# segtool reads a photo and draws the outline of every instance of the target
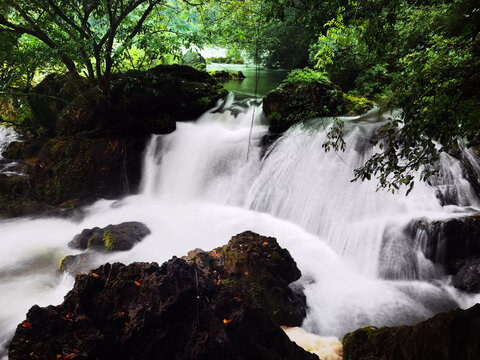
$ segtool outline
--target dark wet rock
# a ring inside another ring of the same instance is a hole
[[[195,265],[176,257],[160,266],[154,263],[134,263],[127,266],[118,263],[104,265],[88,274],[78,275],[73,289],[66,296],[62,305],[43,308],[32,306],[25,321],[19,325],[9,348],[9,359],[14,360],[36,357],[43,359],[67,358],[84,359],[206,359],[273,359],[319,359],[316,355],[308,353],[289,340],[283,331],[269,319],[265,311],[256,305],[241,288],[218,284]]]
[[[208,276],[217,282],[231,284],[242,289],[249,294],[256,303],[266,309],[267,313],[277,324],[291,326],[301,326],[302,322],[306,315],[306,299],[302,292],[294,292],[289,285],[300,278],[301,273],[287,249],[281,248],[275,238],[262,236],[248,231],[232,237],[228,244],[209,253],[199,250],[189,253],[189,260],[194,263]]]
[[[87,79],[67,73],[68,74],[62,74],[53,73],[48,75],[35,87],[27,98],[32,112],[33,117],[30,121],[29,126],[37,133],[41,135],[54,136],[57,132],[57,123],[61,116],[63,109],[72,101],[85,91],[91,87]]]
[[[407,230],[412,238],[425,238],[426,242],[423,246],[423,250],[426,258],[442,266],[447,273],[453,275],[457,273],[465,260],[472,257],[476,257],[480,256],[480,215],[472,215],[463,217],[438,221],[429,221],[426,219],[419,219],[414,221],[409,225]]]
[[[459,263],[459,270],[456,275],[453,275],[452,282],[455,287],[464,291],[471,292],[480,293],[480,257],[473,257],[463,260]]]
[[[206,71],[206,60],[200,53],[193,51],[187,51],[182,57],[182,63],[198,70],[202,71]]]
[[[125,222],[117,225],[109,225],[103,228],[96,227],[92,229],[84,229],[80,234],[76,235],[68,245],[73,248],[85,250],[91,248],[99,248],[108,251],[124,251],[129,250],[137,243],[144,239],[143,238],[151,233],[150,229],[142,223],[138,222]]]
[[[290,126],[310,118],[325,116],[332,116],[339,115],[345,112],[345,103],[343,93],[339,87],[331,83],[318,81],[319,82],[310,82],[284,83],[266,95],[263,100],[263,109],[270,124],[270,131],[275,132],[285,132]]]
[[[367,327],[348,334],[343,339],[343,360],[350,360],[455,360],[473,360],[480,359],[480,303],[467,310],[458,309],[438,314],[429,320],[410,326],[388,327],[379,328]]]
[[[137,192],[140,182],[141,167],[143,152],[147,142],[147,138],[129,139],[112,137],[99,139],[78,137],[74,139],[62,139],[56,138],[47,140],[35,157],[27,160],[29,164],[29,181],[32,187],[32,197],[41,202],[57,205],[70,200],[71,205],[75,205],[75,199],[79,202],[84,199],[101,197],[109,199]]]

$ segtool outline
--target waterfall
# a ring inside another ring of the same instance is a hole
[[[376,181],[351,182],[353,171],[378,149],[371,146],[368,140],[379,125],[376,112],[359,118],[347,119],[347,148],[344,153],[324,152],[322,145],[330,119],[319,119],[311,126],[296,126],[278,138],[269,135],[260,103],[251,99],[237,100],[231,95],[227,100],[192,123],[179,123],[173,134],[153,136],[145,152],[141,193],[118,201],[101,200],[86,209],[87,215],[80,224],[58,219],[22,219],[2,221],[0,225],[2,244],[0,267],[0,341],[5,344],[30,306],[37,303],[43,306],[60,302],[73,281],[69,275],[59,275],[56,269],[61,256],[77,253],[65,244],[82,229],[129,221],[143,221],[153,232],[129,252],[104,254],[98,257],[98,262],[165,261],[174,255],[181,256],[197,246],[207,250],[226,243],[232,235],[248,230],[274,237],[291,252],[303,274],[298,285],[305,289],[309,310],[303,328],[323,336],[340,336],[359,327],[409,324],[426,319],[441,311],[458,306],[467,307],[480,300],[480,296],[463,294],[449,285],[448,278],[425,254],[425,240],[420,232],[408,232],[408,226],[416,219],[439,220],[458,216],[478,206],[478,201],[468,182],[460,175],[462,166],[454,157],[445,157],[447,163],[438,165],[443,169],[431,184],[417,183],[409,196],[376,191]],[[438,198],[449,191],[448,197],[448,205]],[[475,154],[469,153],[473,163],[477,161]],[[254,123],[249,143],[250,126],[253,119]]]
[[[0,173],[4,173],[9,174],[13,165],[15,164],[10,161],[8,161],[1,155],[7,148],[10,143],[18,139],[18,134],[11,128],[7,128],[0,125]]]

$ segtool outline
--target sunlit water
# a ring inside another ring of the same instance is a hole
[[[248,101],[237,102],[231,96],[220,109],[204,114],[196,123],[179,123],[175,132],[169,135],[152,137],[145,154],[141,194],[116,201],[100,201],[88,208],[86,218],[80,223],[57,219],[23,219],[4,221],[0,224],[1,247],[0,260],[0,339],[4,345],[32,305],[58,304],[73,284],[72,277],[58,273],[58,261],[65,255],[78,253],[65,245],[82,229],[129,221],[142,221],[153,231],[131,251],[97,256],[97,265],[106,262],[154,261],[161,263],[174,255],[181,256],[197,246],[207,250],[228,242],[231,236],[247,230],[274,237],[291,252],[303,274],[300,283],[304,286],[309,309],[303,328],[323,336],[342,336],[347,332],[366,325],[393,325],[414,323],[449,308],[470,306],[480,298],[463,294],[448,285],[448,278],[423,256],[421,245],[405,237],[403,229],[415,218],[444,219],[466,213],[466,207],[476,208],[478,204],[462,174],[452,163],[456,159],[442,157],[449,165],[434,186],[419,183],[409,196],[376,191],[376,182],[351,183],[353,169],[359,166],[376,150],[366,141],[376,126],[373,114],[349,123],[346,139],[349,146],[345,153],[325,153],[321,145],[325,139],[323,124],[305,129],[301,127],[293,128],[268,148],[262,145],[262,139],[267,132],[261,108]],[[445,176],[460,200],[457,205],[442,206],[435,194],[446,190],[440,179]],[[250,124],[253,118],[255,123],[249,143]]]

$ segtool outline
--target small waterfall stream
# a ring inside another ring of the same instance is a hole
[[[65,244],[82,229],[129,221],[143,221],[153,232],[129,252],[100,255],[97,262],[164,261],[198,247],[208,250],[227,242],[231,236],[247,229],[278,238],[279,243],[290,251],[304,275],[299,281],[307,295],[309,310],[304,325],[306,329],[325,336],[340,336],[361,326],[409,324],[428,318],[438,312],[458,306],[467,307],[479,301],[480,297],[461,293],[449,285],[448,278],[422,255],[421,241],[407,237],[404,230],[412,220],[420,218],[437,220],[461,216],[467,208],[476,209],[480,205],[470,186],[461,175],[461,164],[454,157],[442,156],[439,175],[431,185],[418,182],[410,196],[377,191],[375,180],[362,183],[350,182],[354,168],[360,166],[376,150],[370,146],[368,139],[377,126],[375,112],[349,122],[346,138],[348,147],[345,153],[325,153],[322,146],[326,136],[323,126],[295,127],[267,146],[264,137],[268,132],[260,105],[251,99],[238,101],[231,95],[222,105],[199,118],[195,123],[179,123],[174,134],[153,136],[145,154],[141,194],[116,201],[101,200],[88,208],[86,217],[80,224],[58,219],[19,219],[2,221],[0,225],[1,250],[0,255],[0,340],[4,345],[31,305],[37,303],[42,306],[59,303],[73,283],[72,277],[57,273],[58,260],[65,255],[76,253]],[[457,200],[444,207],[438,197],[439,192],[450,198],[454,187]],[[255,121],[248,159],[249,134],[252,117]],[[476,154],[469,153],[471,160],[477,164]]]

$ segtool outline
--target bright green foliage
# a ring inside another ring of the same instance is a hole
[[[307,68],[303,69],[296,69],[291,71],[287,76],[288,77],[283,81],[288,84],[309,83],[319,82],[324,83],[330,83],[328,76],[325,72],[317,71]]]
[[[412,189],[414,176],[419,170],[421,179],[426,180],[432,173],[426,165],[437,159],[439,150],[455,147],[458,139],[465,138],[469,144],[478,146],[480,142],[480,93],[478,92],[480,80],[480,11],[472,0],[459,0],[452,2],[437,1],[432,4],[412,6],[405,1],[396,1],[396,19],[390,26],[391,41],[380,44],[371,37],[366,39],[371,47],[376,49],[379,54],[389,54],[381,57],[389,62],[393,80],[387,94],[387,109],[402,109],[403,117],[389,121],[379,133],[375,141],[384,151],[375,155],[360,169],[356,170],[356,179],[367,179],[374,175],[378,177],[380,186],[395,189],[402,185],[408,185]],[[386,19],[392,14],[384,13]],[[390,58],[392,53],[396,59]]]
[[[127,66],[138,68],[151,63],[153,59],[161,59],[164,55],[178,51],[184,45],[188,45],[193,41],[199,42],[193,27],[188,24],[191,19],[179,1],[157,0],[101,0],[97,1],[77,0],[64,1],[58,0],[3,0],[0,4],[0,33],[9,34],[13,39],[8,42],[22,57],[24,66],[30,65],[30,70],[36,70],[43,66],[50,69],[60,63],[71,73],[85,73],[100,85],[107,84],[113,69]],[[16,64],[10,63],[8,57],[2,56],[1,61],[9,68]],[[35,57],[30,51],[36,51],[39,56]],[[21,70],[23,76],[25,69]]]

